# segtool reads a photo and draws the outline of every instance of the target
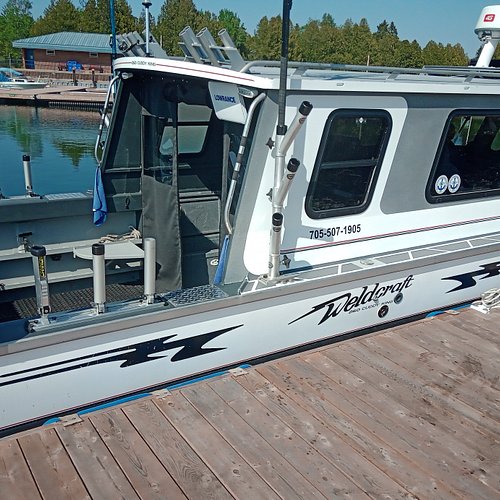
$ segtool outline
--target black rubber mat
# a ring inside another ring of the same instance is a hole
[[[87,288],[79,290],[69,291],[50,295],[51,312],[57,312],[86,308],[90,307],[93,301],[93,288]],[[0,322],[9,321],[18,319],[31,318],[37,316],[36,298],[32,297],[18,300],[6,303],[0,303]],[[140,298],[143,293],[143,285],[110,284],[106,286],[106,298],[107,302],[113,302]]]

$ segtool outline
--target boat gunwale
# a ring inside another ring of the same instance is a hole
[[[364,256],[353,260],[341,261],[327,265],[316,266],[311,270],[282,275],[278,280],[268,283],[269,285],[252,291],[208,301],[165,309],[165,303],[159,303],[152,306],[145,306],[142,312],[132,314],[128,311],[120,313],[107,313],[90,317],[92,320],[73,328],[69,323],[64,322],[29,333],[22,338],[13,342],[0,343],[0,357],[11,354],[49,346],[103,335],[119,331],[124,332],[134,329],[198,314],[247,305],[260,301],[281,298],[285,295],[296,295],[339,285],[402,272],[417,268],[435,267],[444,262],[453,262],[500,251],[500,233],[496,232],[448,241],[442,244],[456,244],[486,238],[496,237],[498,240],[478,246],[455,250],[436,255],[424,256],[367,268],[338,272],[339,266],[367,259],[375,259],[404,252],[415,251],[438,246],[437,244],[402,249],[397,252],[388,252],[381,254]],[[306,278],[308,273],[322,271],[327,272],[332,269],[337,269],[337,273]]]

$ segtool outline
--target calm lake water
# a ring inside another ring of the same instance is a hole
[[[84,192],[92,189],[96,163],[94,156],[94,148],[99,122],[99,112],[89,112],[15,106],[0,106],[0,190],[6,196],[21,195],[25,193],[22,155],[27,154],[31,155],[32,180],[34,189],[37,194]]]

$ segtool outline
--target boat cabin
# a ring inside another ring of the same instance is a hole
[[[286,122],[290,125],[303,101],[313,108],[287,154],[300,162],[284,206],[279,273],[285,274],[413,246],[417,234],[419,245],[438,245],[465,235],[478,236],[498,228],[498,199],[500,192],[500,82],[496,70],[462,69],[432,69],[415,70],[309,65],[305,63],[289,65]],[[170,276],[167,288],[172,289],[212,282],[225,236],[231,235],[222,269],[224,283],[240,282],[248,275],[268,274],[275,162],[273,146],[278,112],[278,74],[274,65],[248,64],[242,72],[191,63],[133,58],[120,60],[115,67],[121,75],[115,111],[102,164],[105,191],[110,194],[112,210],[124,211],[139,207],[144,237],[155,237],[163,255],[159,257],[160,271]],[[235,188],[228,198],[244,127],[247,131]],[[217,107],[221,102],[235,114],[228,118],[218,116]]]

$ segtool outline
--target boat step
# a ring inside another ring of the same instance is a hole
[[[228,296],[223,290],[214,285],[205,285],[186,289],[176,290],[163,295],[162,294],[162,299],[169,303],[171,305],[175,307],[214,300],[224,298]]]

